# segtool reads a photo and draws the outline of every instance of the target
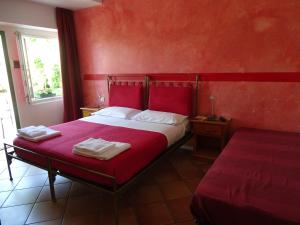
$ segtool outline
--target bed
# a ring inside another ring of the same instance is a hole
[[[279,132],[244,128],[237,131],[216,161],[201,181],[194,194],[191,206],[191,211],[199,224],[224,225],[300,225],[300,133]]]
[[[162,157],[175,150],[191,138],[191,134],[188,128],[188,120],[177,125],[162,124],[131,120],[124,118],[118,118],[99,115],[95,115],[66,123],[56,125],[50,127],[56,130],[60,131],[62,135],[45,141],[34,143],[21,138],[15,139],[13,145],[4,143],[10,177],[12,180],[12,174],[10,169],[11,159],[17,159],[47,170],[48,174],[52,200],[55,200],[55,193],[54,186],[55,176],[60,175],[81,182],[96,186],[101,189],[114,195],[116,225],[118,222],[118,197],[149,169],[157,163]],[[179,113],[188,116],[192,116],[195,106],[193,97],[198,90],[192,85],[186,86],[187,81],[182,84],[171,84],[165,85],[161,83],[150,82],[147,76],[143,82],[121,82],[109,76],[109,94],[110,106],[116,106],[129,107],[141,110],[147,105],[147,109]],[[130,143],[132,148],[111,159],[102,161],[95,159],[76,155],[72,153],[72,149],[73,145],[90,137],[97,138],[102,138],[109,141],[114,141]],[[192,83],[196,83],[197,88],[197,76]],[[177,94],[170,95],[175,89]]]
[[[34,149],[35,153],[43,154],[61,160],[65,160],[71,163],[93,170],[100,171],[110,176],[115,177],[115,181],[117,185],[122,185],[127,181],[158,155],[162,153],[167,147],[172,145],[185,136],[186,132],[186,124],[181,124],[177,126],[162,124],[155,124],[118,118],[96,115],[88,117],[67,123],[57,125],[50,127],[56,130],[61,131],[62,135],[58,137],[49,140],[36,143],[19,138],[14,141],[14,145],[27,149]],[[110,160],[99,160],[74,154],[70,150],[76,144],[91,137],[96,138],[102,138],[108,141],[115,141],[129,143],[132,145],[131,149]],[[86,179],[109,187],[113,186],[113,179],[104,178],[100,175],[83,171],[78,168],[73,168],[58,161],[56,161],[51,164],[53,170],[61,170],[62,172],[85,178]],[[27,159],[41,166],[47,165],[45,159],[17,149],[16,150],[17,155],[23,159]]]

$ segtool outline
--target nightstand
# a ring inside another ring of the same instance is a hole
[[[87,107],[84,107],[80,108],[82,112],[83,117],[86,117],[91,115],[91,113],[95,112],[101,109],[102,108],[97,108]]]
[[[196,119],[191,119],[190,121],[192,125],[192,131],[194,135],[194,150],[197,151],[199,150],[199,141],[200,137],[207,137],[219,140],[220,144],[220,149],[222,150],[226,143],[228,136],[231,119],[228,119],[228,120],[224,122],[219,120],[213,121],[209,121],[205,119],[204,120],[198,119],[194,118]]]

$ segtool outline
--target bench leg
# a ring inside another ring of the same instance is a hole
[[[7,145],[5,143],[4,145],[4,149],[6,156],[7,166],[9,174],[10,179],[11,181],[13,180],[11,171],[11,167],[10,166],[12,162],[12,158],[11,157],[8,153],[7,149]]]
[[[54,186],[55,176],[56,176],[55,171],[54,173],[51,167],[51,163],[49,159],[48,164],[48,175],[50,190],[51,195],[51,199],[54,203],[56,201],[55,190]]]

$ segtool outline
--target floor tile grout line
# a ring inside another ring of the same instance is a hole
[[[5,200],[1,206],[1,209],[2,207],[5,202],[9,197],[11,194],[15,189],[22,179],[24,177],[21,177],[17,183],[13,188],[14,189],[10,190],[10,193]],[[13,182],[14,178],[12,181],[9,182]]]
[[[27,166],[21,166],[23,167],[27,167],[27,168],[23,174],[20,176],[14,178],[17,178],[24,177],[25,174],[28,170],[30,166],[31,165]],[[0,176],[0,180],[3,180],[10,179],[9,175],[9,173],[7,177],[3,177],[1,178]],[[6,168],[7,170],[7,174],[8,172],[8,166],[6,166],[5,170],[2,171],[1,174],[5,172]],[[11,170],[12,172],[14,168],[12,166]],[[17,168],[21,168],[19,167],[14,167]],[[13,176],[13,173],[12,174]]]
[[[22,176],[14,187],[11,191],[9,195],[6,199],[5,201],[7,200],[10,195],[11,195],[13,191],[18,190],[23,190],[21,189],[16,189],[17,185],[20,183],[23,178],[24,178],[25,174],[31,166],[30,164]],[[27,216],[24,224],[26,224],[26,222],[28,219],[31,213],[34,206],[39,195],[43,188],[42,187],[34,203],[26,204],[22,204],[24,205],[28,205],[32,204],[32,206]],[[46,179],[44,183],[45,185],[46,181]],[[27,188],[22,188],[25,189],[29,189]],[[4,204],[5,203],[4,201],[2,205]],[[13,178],[13,174],[12,172],[12,176]],[[9,208],[8,207],[4,207],[5,208]],[[1,206],[2,209],[3,207]],[[13,207],[15,206],[10,206]]]
[[[137,206],[135,205],[138,205],[131,202],[133,201],[130,201],[130,205],[133,211],[137,225],[141,224],[139,223],[139,219],[137,211]]]
[[[170,160],[169,158],[165,160],[170,163],[170,164],[173,170],[175,170],[175,172],[180,179],[185,185],[188,189],[192,196],[193,193],[192,192],[186,183],[185,179],[181,176],[173,164]],[[174,215],[167,202],[172,199],[166,199],[166,198],[163,194],[163,192],[162,194],[164,201],[165,204],[173,220],[173,223],[170,224],[176,223],[175,224],[179,222],[177,220],[176,222]],[[157,183],[155,179],[154,181],[157,185],[160,191],[161,193],[162,191],[160,185],[158,184]]]
[[[193,191],[191,191],[188,184],[187,183],[187,179],[182,177],[179,173],[177,169],[173,164],[173,163],[168,160],[173,168],[173,170],[174,168],[176,172],[184,183],[188,188],[191,193],[191,195],[193,195]],[[194,222],[194,217],[192,216],[193,219],[191,220],[188,219],[180,221],[173,221],[175,222],[174,224],[185,222],[192,221]],[[202,178],[199,178],[199,182],[203,177],[202,175]],[[166,204],[168,208],[169,208],[168,204]],[[207,172],[204,172],[204,176],[206,173]],[[173,216],[172,212],[171,213]]]
[[[62,218],[55,218],[57,219],[48,220],[44,220],[32,223],[26,223],[25,221],[24,225],[32,225],[42,223],[49,222],[60,219]]]
[[[163,193],[162,189],[160,185],[160,184],[161,183],[156,181],[158,180],[154,179],[154,184],[157,186],[160,193],[163,199],[163,203],[166,207],[171,217],[173,222],[171,224],[177,221],[174,220],[174,218],[172,212],[169,207],[167,203],[167,200]],[[181,178],[180,176],[177,177]],[[168,162],[170,161],[168,160],[167,160]],[[172,163],[171,165],[173,166]],[[177,174],[177,172],[175,169],[176,172]],[[172,168],[174,169],[176,168]],[[178,173],[177,175],[179,175]]]
[[[3,206],[5,202],[2,204],[1,208],[7,208],[11,207],[24,205],[35,204],[42,190],[42,187],[37,196],[38,197],[36,197],[34,202],[22,204],[18,204],[10,206]],[[16,189],[15,191],[21,190],[25,190],[23,189]],[[13,191],[11,191],[10,195],[8,196],[10,196]],[[37,187],[32,187],[35,188],[39,188]],[[31,188],[27,188],[25,189],[29,189]],[[5,200],[6,201],[8,198]]]
[[[158,188],[160,191],[162,195],[164,201],[164,205],[165,205],[169,213],[172,218],[173,223],[175,223],[176,222],[173,216],[172,210],[170,208],[167,203],[167,200],[163,193],[161,188],[159,184],[157,184]]]
[[[24,173],[24,177],[36,176],[46,174],[48,173],[46,172],[41,173],[43,172],[35,174],[25,174]],[[29,171],[25,172],[27,173]]]
[[[9,207],[21,206],[24,205],[32,205],[32,206],[24,222],[25,225],[26,223],[26,222],[33,208],[35,203],[31,203],[27,204],[24,204],[12,206]],[[8,207],[1,207],[4,208],[10,208]]]
[[[38,222],[30,223],[26,223],[26,221],[24,225],[34,225],[42,223],[49,222],[56,220],[58,219],[52,219],[54,220],[49,220]]]
[[[191,193],[192,196],[193,194],[193,190],[192,192],[187,182],[188,179],[181,176],[181,175],[178,171],[176,167],[174,166],[172,162],[170,162],[171,165],[176,172],[177,174],[181,179],[187,187]],[[203,178],[199,178],[199,182],[201,179]]]
[[[27,189],[35,188],[40,187],[44,187],[44,185],[41,185],[37,186],[30,187],[20,188],[15,189],[17,188],[15,188],[11,190],[10,191],[22,190]],[[2,191],[4,192],[8,192],[9,190],[7,191]],[[1,192],[0,191],[0,193],[1,193]]]
[[[151,186],[155,185],[158,189],[160,194],[162,197],[163,202],[157,201],[151,202],[146,204],[149,204],[147,205],[153,204],[157,204],[162,203],[166,205],[166,200],[160,187],[159,182],[156,181],[156,179],[153,179],[153,184],[148,185],[150,184],[144,185],[147,186]],[[140,203],[132,203],[130,200],[130,204],[132,204],[132,206],[136,219],[138,225],[141,224],[139,218],[137,211],[137,206],[142,205],[144,204]],[[167,206],[168,213],[169,212],[171,216],[172,214]],[[134,186],[138,187],[139,183],[138,183]],[[173,221],[174,223],[174,220]]]
[[[177,174],[188,188],[192,195],[193,195],[193,192],[190,188],[187,182],[188,179],[181,176],[177,169],[173,164],[173,163],[168,160],[173,168],[176,172]],[[199,180],[200,181],[206,173],[204,173],[204,174],[201,179],[200,177]]]
[[[157,182],[155,178],[154,181],[154,183],[158,188],[163,199],[163,203],[166,207],[172,218],[173,222],[169,224],[179,223],[174,218],[174,213],[173,215],[172,211],[167,203],[168,200],[164,195],[160,186],[161,182]],[[191,193],[192,196],[192,192],[186,183],[184,178],[180,175],[175,167],[172,162],[171,163],[169,159],[165,159],[171,164],[173,170],[175,170],[175,172],[177,175],[179,179],[179,180],[183,181],[186,186]],[[137,222],[139,222],[138,217],[136,211],[136,206],[134,206],[133,208],[136,216]],[[151,202],[153,203],[148,203],[151,204],[160,203],[158,202]],[[163,183],[167,183],[169,182],[165,182]]]
[[[62,225],[64,221],[65,217],[65,212],[66,214],[67,207],[69,200],[71,192],[72,187],[73,185],[73,181],[71,181],[71,185],[70,185],[68,193],[66,197],[66,200],[64,209],[60,223],[60,225]]]
[[[48,192],[50,196],[50,199],[42,200],[39,201],[37,200],[39,199],[35,200],[39,202],[36,203],[44,202],[47,202],[52,201],[51,198],[50,189],[49,185],[45,184],[42,188],[42,190],[45,188],[49,188],[49,191]],[[67,183],[57,183],[59,184],[55,184],[55,186],[60,185],[64,185]],[[56,199],[63,199],[67,197],[61,197],[57,198],[56,196]]]
[[[19,190],[31,188],[35,188],[33,187],[28,187],[17,189],[18,184],[19,184],[24,177],[26,177],[26,178],[31,176],[27,176],[23,175],[23,176],[15,187],[14,190]],[[40,185],[34,187],[44,187],[47,181],[47,178],[46,178],[43,184],[44,185]],[[33,176],[35,176],[34,174]],[[36,176],[38,176],[37,174]]]
[[[5,207],[2,207],[11,194],[12,192],[13,191],[8,191],[6,192],[10,192],[7,196],[3,202],[0,206],[0,209]],[[1,193],[1,192],[0,191],[0,193]]]
[[[24,221],[24,225],[25,225],[28,218],[31,212],[34,205],[34,203],[28,203],[30,204],[25,204],[17,205],[9,207],[3,207],[0,209],[12,208],[10,207],[21,206],[32,205],[32,206],[25,220]]]
[[[172,169],[173,168],[180,179],[180,180],[184,182],[185,185],[191,193],[192,194],[193,194],[186,182],[187,179],[181,176],[181,175],[178,171],[176,167],[174,166],[172,162],[170,162],[169,158],[168,161],[171,165]]]
[[[28,223],[26,223],[34,207],[37,203],[41,203],[40,202],[36,202],[41,193],[43,189],[46,185],[47,179],[46,179],[42,188],[41,187],[41,192],[40,190],[39,194],[36,199],[35,202],[34,202],[32,207],[25,221],[25,224],[27,224],[25,225],[30,224]],[[36,222],[38,223],[50,221],[52,220],[44,220],[46,221],[42,221]],[[34,223],[30,223],[31,224],[36,224]],[[42,202],[46,202],[48,201],[44,201]],[[50,201],[52,201],[51,199]]]

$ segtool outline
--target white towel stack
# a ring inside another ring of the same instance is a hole
[[[31,137],[32,138],[40,136],[46,134],[45,126],[39,125],[41,126],[29,126],[24,128],[18,129],[18,133],[23,136]]]
[[[102,160],[108,160],[128,149],[131,148],[131,145],[127,143],[115,142],[110,142],[100,138],[96,139],[94,138],[90,138],[77,144],[73,146],[73,153],[76,154],[88,157],[90,157]]]
[[[18,136],[30,141],[36,142],[50,138],[61,135],[61,131],[57,131],[42,125],[38,125],[40,126],[29,126],[24,128],[18,129],[17,136]]]

